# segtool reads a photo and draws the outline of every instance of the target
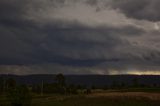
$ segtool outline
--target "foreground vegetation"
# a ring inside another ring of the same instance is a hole
[[[158,101],[154,101],[144,98],[136,99],[138,98],[120,98],[116,97],[118,98],[104,97],[90,97],[78,96],[76,97],[71,97],[63,99],[60,96],[59,100],[54,98],[47,99],[41,98],[33,101],[32,105],[39,106],[160,106],[160,103]]]
[[[131,86],[122,84],[122,85],[113,84],[113,86],[109,87],[105,87],[105,89],[101,88],[91,87],[89,88],[81,86],[71,85],[67,85],[65,81],[65,77],[61,74],[56,75],[56,82],[51,84],[46,84],[42,82],[41,84],[37,85],[21,85],[17,84],[15,80],[10,78],[5,80],[0,81],[0,106],[160,106],[160,87],[158,86],[146,86],[139,84],[137,80],[133,80],[133,84],[129,85]]]
[[[72,95],[56,95],[52,94],[48,95],[43,95],[43,96],[35,94],[32,94],[33,100],[32,98],[31,106],[160,106],[160,101],[159,103],[160,98],[155,99],[156,97],[152,99],[153,98],[149,98],[150,96],[149,92],[148,94],[147,92],[145,96],[145,94],[137,93],[137,95],[132,95],[136,93],[129,93],[125,94],[125,93],[110,92],[106,93],[104,90],[105,93],[95,93],[87,95],[86,94]],[[5,96],[1,96],[0,99],[0,106],[12,106],[7,100]],[[23,106],[21,105],[16,105],[19,106]],[[25,106],[29,106],[27,105],[22,105]],[[160,95],[159,93],[158,98]]]

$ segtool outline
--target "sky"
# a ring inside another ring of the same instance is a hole
[[[102,75],[125,74],[136,74],[140,75],[145,74],[151,74],[160,75],[160,5],[160,0],[0,0],[0,74],[16,74],[20,75],[33,74],[55,74],[59,73],[68,74],[98,74]]]

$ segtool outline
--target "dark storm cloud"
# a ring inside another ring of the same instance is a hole
[[[57,70],[64,73],[68,73],[63,70],[67,70],[69,74],[70,73],[101,73],[108,74],[108,69],[114,69],[122,71],[129,68],[134,67],[141,69],[145,69],[146,65],[151,67],[159,65],[160,60],[159,43],[157,42],[155,43],[155,39],[146,40],[146,38],[150,37],[150,34],[157,37],[159,32],[154,33],[149,33],[144,29],[133,24],[126,24],[125,21],[121,23],[112,24],[112,22],[106,20],[110,20],[114,22],[114,20],[117,15],[113,15],[114,17],[110,18],[109,15],[104,15],[105,12],[100,10],[96,11],[90,6],[94,6],[98,5],[99,1],[97,0],[85,0],[85,4],[81,3],[75,5],[78,7],[76,11],[72,11],[73,13],[68,16],[70,12],[70,5],[65,7],[66,0],[45,0],[47,1],[35,0],[31,1],[25,0],[1,0],[0,3],[0,69],[0,73],[4,73],[3,69],[8,73],[13,68],[12,73],[24,74],[33,73],[44,73],[43,70],[47,70],[45,73],[57,73]],[[159,17],[157,13],[154,14],[145,9],[151,4],[155,4],[157,1],[153,0],[152,3],[146,0],[138,1],[125,0],[120,2],[115,0],[111,5],[115,8],[119,8],[121,12],[126,14],[126,16],[138,19],[144,19],[152,21],[158,21]],[[77,18],[80,16],[75,16],[78,10],[78,14],[84,13],[87,18]],[[110,14],[120,14],[113,10],[105,10]],[[82,8],[92,9],[85,13]],[[119,19],[123,18],[127,20],[121,13]],[[90,16],[90,12],[94,19],[90,21]],[[151,10],[159,7],[150,6]],[[54,18],[58,14],[60,19]],[[142,38],[142,45],[140,41],[139,43],[139,38]],[[102,20],[96,19],[99,15]],[[156,49],[151,49],[152,44]],[[22,72],[19,70],[26,70],[26,72]],[[69,8],[69,12],[65,11]],[[159,41],[159,37],[156,40]],[[159,70],[159,67],[155,68]],[[81,4],[83,6],[81,9]],[[140,9],[139,13],[137,11]],[[153,17],[148,16],[152,15]],[[72,5],[71,8],[73,10]],[[144,14],[140,14],[141,12]],[[41,64],[45,64],[44,66]]]
[[[89,62],[94,64],[103,61],[108,60],[108,58],[110,62],[110,60],[115,57],[109,54],[113,52],[114,52],[113,48],[120,44],[125,46],[125,43],[119,38],[119,34],[123,34],[125,36],[129,34],[129,36],[133,35],[133,36],[140,33],[143,33],[143,31],[137,28],[132,27],[116,28],[109,27],[97,28],[88,28],[84,26],[77,26],[76,24],[71,26],[68,28],[62,28],[59,26],[49,25],[44,27],[38,28],[40,27],[31,27],[32,23],[30,24],[22,24],[22,28],[19,27],[19,25],[14,25],[14,27],[2,25],[0,29],[4,29],[0,32],[2,33],[1,38],[1,50],[4,51],[0,53],[1,56],[1,60],[6,60],[1,62],[1,64],[14,64],[24,64],[43,63],[57,62],[61,64],[69,64],[80,63],[84,62],[84,63],[88,64]],[[105,52],[108,51],[108,53]],[[128,31],[123,31],[126,30]],[[5,49],[4,47],[5,44]],[[97,58],[97,62],[96,61]]]
[[[50,63],[50,62],[63,64],[67,64],[74,65],[74,63],[79,64],[89,63],[89,60],[91,65],[97,63],[101,62],[105,60],[112,60],[113,56],[107,56],[114,50],[112,50],[115,46],[124,43],[119,38],[119,34],[128,35],[132,35],[134,36],[144,32],[137,28],[131,27],[117,28],[109,27],[93,28],[89,28],[84,26],[79,23],[67,23],[67,28],[63,28],[63,23],[59,22],[46,25],[43,27],[38,27],[34,22],[26,20],[24,17],[21,17],[24,12],[17,13],[17,9],[11,8],[3,17],[11,12],[17,14],[15,19],[9,19],[1,21],[1,50],[4,52],[1,52],[1,64],[23,64],[46,63]],[[108,53],[105,53],[107,49]],[[17,20],[17,16],[18,18],[20,20]],[[97,62],[96,61],[97,58]]]
[[[9,22],[22,20],[24,18],[22,18],[25,13],[26,9],[25,3],[26,4],[27,4],[27,0],[1,0],[0,3],[0,12],[1,18],[0,16],[0,21],[3,22],[9,21]]]
[[[158,0],[113,0],[112,2],[112,6],[117,9],[118,9],[127,16],[127,17],[132,18],[143,20],[156,21],[160,21],[160,15],[159,11],[160,9],[160,5],[159,7],[160,1]]]

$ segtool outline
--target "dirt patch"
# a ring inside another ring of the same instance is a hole
[[[152,100],[160,100],[160,93],[152,93],[138,92],[121,92],[123,93],[119,92],[110,92],[106,93],[93,93],[89,95],[85,96],[88,97],[101,97],[116,98],[120,98],[118,97],[123,98],[136,98],[137,99],[142,98],[146,98]]]

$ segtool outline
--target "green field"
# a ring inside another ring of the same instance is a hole
[[[41,98],[33,100],[33,101],[32,105],[35,106],[160,106],[160,103],[157,101],[150,100],[146,98],[129,98],[123,97],[125,98],[120,98],[116,97],[118,98],[102,97],[93,97],[77,96],[76,97],[72,96],[74,97],[61,98],[60,96],[59,100],[54,98],[51,98],[47,99]]]
[[[41,96],[33,93],[32,106],[160,106],[160,94],[158,93],[153,93],[135,92],[103,92],[97,93],[98,92],[87,95],[86,94],[72,95],[53,95],[55,94],[45,95]],[[1,96],[0,102],[0,106],[10,106],[9,104],[5,98],[5,96]]]

